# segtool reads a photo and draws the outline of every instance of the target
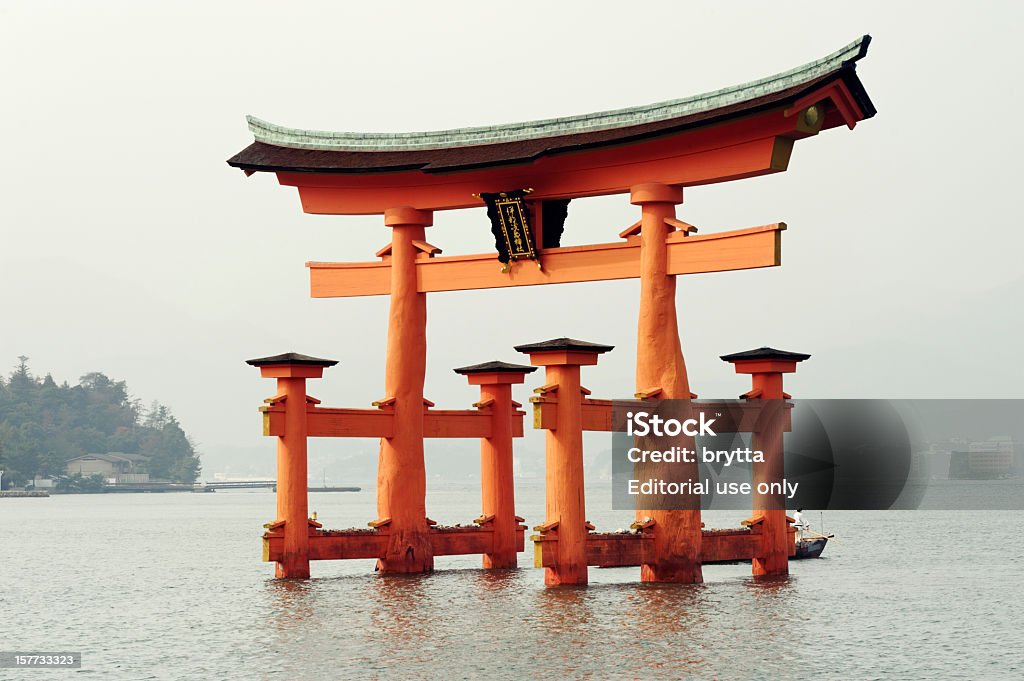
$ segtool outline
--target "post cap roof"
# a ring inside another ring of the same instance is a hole
[[[762,347],[760,348],[724,355],[720,357],[723,361],[730,362],[764,360],[778,360],[800,362],[808,359],[812,356],[808,354],[780,350],[769,347]]]
[[[554,351],[565,351],[592,352],[600,354],[613,350],[615,346],[594,343],[563,337],[540,342],[515,346],[514,349],[519,352],[526,353]]]
[[[456,368],[453,371],[458,374],[467,375],[485,373],[520,373],[524,374],[536,371],[536,367],[529,366],[510,363],[495,360],[473,365]]]
[[[311,366],[330,367],[339,363],[336,360],[324,359],[298,353],[291,352],[277,355],[246,360],[246,364],[257,367],[273,365],[294,365]]]

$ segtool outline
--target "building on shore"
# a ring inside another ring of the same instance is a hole
[[[150,481],[148,472],[144,470],[149,457],[137,454],[116,452],[92,453],[71,459],[66,465],[66,474],[71,475],[79,474],[86,477],[96,474],[101,474],[108,484],[131,483],[144,483]]]

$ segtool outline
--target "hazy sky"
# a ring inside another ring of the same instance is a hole
[[[272,446],[261,439],[256,407],[274,388],[242,360],[292,350],[341,360],[310,392],[332,406],[364,406],[382,396],[387,298],[310,300],[306,260],[368,260],[390,237],[380,217],[304,216],[295,191],[262,174],[248,179],[223,161],[251,142],[244,114],[295,127],[364,131],[405,131],[510,122],[656,102],[736,84],[805,63],[870,32],[875,40],[858,70],[880,113],[854,130],[835,129],[798,143],[787,173],[687,191],[678,215],[707,232],[786,220],[782,268],[679,278],[680,327],[693,388],[704,397],[732,397],[749,387],[717,355],[767,344],[814,355],[786,385],[798,397],[1022,397],[1024,374],[1019,356],[1024,330],[1020,188],[1022,73],[1018,35],[1023,13],[1018,4],[817,3],[506,3],[491,11],[482,3],[266,3],[260,2],[62,3],[0,2],[3,156],[0,208],[0,367],[6,372],[25,353],[35,371],[73,382],[93,370],[127,381],[135,396],[167,403],[199,443],[212,474],[219,451]],[[582,379],[600,397],[632,395],[638,283],[631,281],[431,295],[427,396],[445,408],[468,407],[477,394],[450,368],[495,358],[517,361],[512,345],[565,335],[618,346]],[[624,195],[572,202],[566,243],[611,241],[639,215]],[[484,211],[439,212],[427,238],[450,254],[486,251],[494,247]],[[494,82],[521,81],[515,98]]]

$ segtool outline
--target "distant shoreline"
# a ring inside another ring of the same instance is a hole
[[[63,490],[49,489],[0,491],[0,498],[25,498],[34,497],[41,498],[59,495],[92,495],[115,494],[166,493],[183,492],[204,494],[237,489],[263,489],[269,491],[276,491],[276,487],[272,484],[237,485],[212,483],[207,484],[201,483],[192,484],[184,483],[141,483],[128,485],[112,485],[96,490]],[[360,492],[362,488],[358,486],[309,486],[308,493]]]

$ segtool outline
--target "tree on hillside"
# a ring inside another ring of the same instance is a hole
[[[194,482],[200,470],[200,463],[195,447],[168,408],[156,402],[146,411],[141,406],[141,401],[131,398],[125,381],[114,381],[101,372],[93,372],[81,377],[77,385],[57,384],[50,374],[39,380],[30,373],[27,357],[22,356],[7,381],[0,378],[0,469],[5,470],[4,485],[22,485],[37,475],[52,476],[64,475],[68,460],[89,453],[124,452],[150,457],[145,466],[153,479],[163,479],[181,482]]]

